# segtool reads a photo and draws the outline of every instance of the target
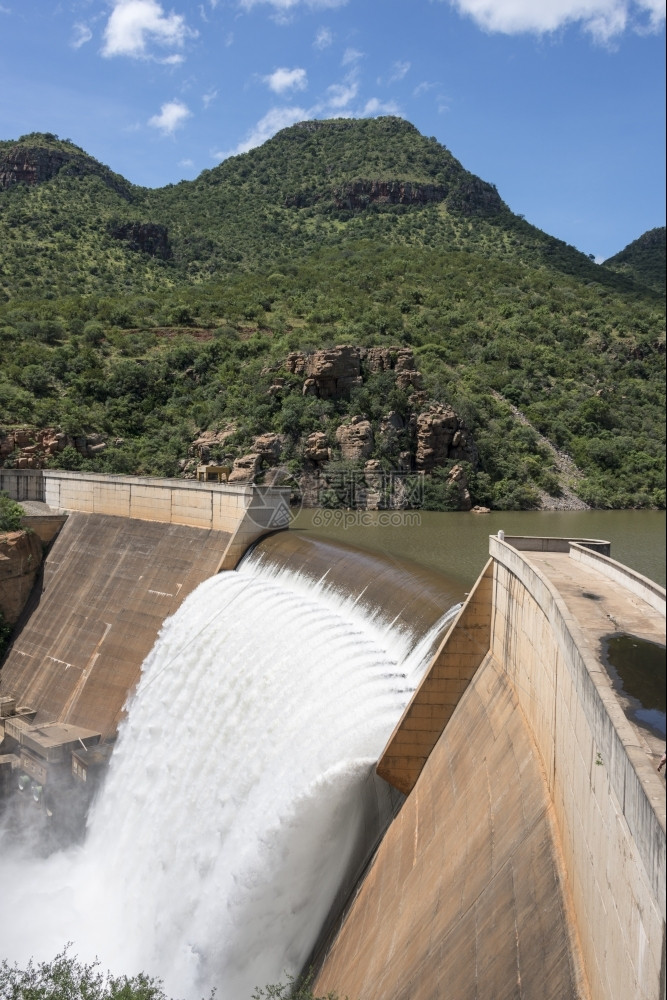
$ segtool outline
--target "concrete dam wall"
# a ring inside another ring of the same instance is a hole
[[[432,660],[377,764],[377,774],[405,796],[361,879],[345,900],[339,895],[315,954],[315,993],[332,990],[353,1000],[544,1000],[665,1000],[665,785],[654,769],[665,744],[637,723],[605,670],[602,651],[607,636],[621,633],[665,647],[664,591],[611,560],[604,545],[560,539],[491,539],[489,561]],[[282,500],[251,492],[220,497],[225,488],[172,485],[66,473],[47,482],[18,477],[13,488],[69,512],[0,674],[0,736],[5,735],[0,775],[11,768],[41,788],[51,768],[69,768],[81,777],[99,745],[111,745],[125,703],[160,627],[198,583],[235,561],[250,542],[276,527]],[[264,539],[255,552],[277,567],[292,567],[314,581],[327,572],[334,589],[354,576],[356,593],[377,605],[394,586],[403,593],[384,598],[392,618],[431,627],[448,601],[428,574],[388,573],[334,543],[314,546],[294,532]],[[239,512],[225,532],[216,513],[233,504]]]
[[[105,766],[129,694],[135,689],[143,661],[154,644],[162,624],[200,583],[222,570],[234,568],[250,544],[267,533],[286,526],[289,520],[289,492],[278,488],[249,487],[42,470],[17,471],[1,469],[0,488],[32,511],[23,523],[49,542],[54,530],[59,530],[17,626],[0,672],[0,788],[8,786],[15,771],[27,774],[39,790],[61,782],[69,773],[84,781]]]
[[[377,772],[408,794],[404,805],[387,832],[338,929],[319,956],[315,992],[330,990],[367,1000],[434,1000],[438,998],[593,998],[597,1000],[662,1000],[665,995],[665,785],[654,769],[665,744],[628,718],[600,659],[603,637],[619,631],[665,647],[664,591],[597,552],[565,540],[491,539],[490,561],[437,654],[380,759]]]

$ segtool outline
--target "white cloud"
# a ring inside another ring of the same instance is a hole
[[[365,104],[361,112],[362,116],[372,116],[384,114],[399,115],[400,111],[399,106],[394,101],[382,102],[377,98],[370,98]]]
[[[73,35],[71,43],[71,48],[78,49],[93,38],[92,32],[88,26],[82,23],[75,23],[73,26]]]
[[[285,12],[292,10],[302,4],[307,7],[313,9],[328,9],[335,8],[346,5],[349,0],[240,0],[240,6],[244,9],[250,9],[260,4],[268,4],[278,11]]]
[[[414,97],[418,97],[432,89],[437,85],[431,82],[423,81],[415,87],[412,93]]]
[[[656,30],[665,22],[665,0],[538,0],[449,0],[461,13],[470,16],[485,30],[510,34],[528,32],[541,34],[555,31],[569,24],[579,23],[600,42],[606,42],[623,32],[630,24],[638,30]],[[638,15],[648,19],[648,26],[637,19]]]
[[[348,106],[353,99],[357,96],[358,90],[358,84],[356,80],[349,80],[341,84],[336,84],[330,85],[327,89],[327,103],[330,108],[340,110]]]
[[[205,110],[214,102],[218,95],[217,90],[212,90],[202,95],[202,100]]]
[[[160,113],[150,118],[148,122],[149,125],[158,129],[164,135],[173,135],[176,129],[180,128],[191,115],[190,111],[184,103],[178,100],[174,100],[166,103],[161,106]]]
[[[290,90],[305,90],[307,87],[307,77],[306,70],[302,68],[298,68],[290,69],[282,67],[277,69],[271,74],[263,77],[263,81],[268,85],[271,90],[278,94],[282,94]]]
[[[240,154],[261,145],[282,129],[308,118],[310,113],[305,109],[295,106],[273,108],[259,120],[252,130],[248,133],[245,139],[232,150],[223,152],[215,152],[212,157],[221,161],[231,156]]]
[[[345,50],[342,60],[342,66],[356,64],[365,54],[355,49],[350,47]]]
[[[393,71],[389,78],[388,82],[391,83],[399,81],[405,77],[411,68],[411,63],[408,61],[397,61],[393,63],[392,70]]]
[[[330,46],[333,42],[334,37],[332,31],[326,27],[320,27],[317,32],[313,44],[315,48],[322,50]]]
[[[193,169],[195,166],[194,160],[187,158],[180,161],[178,165],[184,168]]]
[[[158,0],[114,0],[114,6],[104,33],[105,42],[101,53],[107,57],[123,55],[139,58],[148,58],[148,45],[152,42],[165,47],[181,47],[187,37],[197,34],[187,27],[184,16],[172,13],[166,15]]]

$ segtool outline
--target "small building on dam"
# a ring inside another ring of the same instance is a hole
[[[334,991],[353,1000],[665,1000],[665,782],[656,767],[664,750],[664,733],[654,726],[656,707],[633,687],[635,666],[661,677],[664,710],[665,590],[611,558],[608,542],[589,539],[491,536],[487,563],[439,645],[376,765],[377,775],[391,786],[399,806],[357,880],[338,900],[311,956],[314,993]],[[56,843],[80,829],[91,790],[105,770],[128,696],[162,625],[199,583],[221,570],[232,569],[254,541],[289,524],[289,494],[278,488],[230,486],[221,481],[184,482],[44,471],[0,471],[0,489],[60,523],[0,671],[0,790],[4,803],[53,830]]]

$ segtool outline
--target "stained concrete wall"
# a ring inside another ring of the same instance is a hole
[[[412,790],[428,758],[472,678],[489,650],[492,605],[493,563],[489,561],[433,659],[425,677],[396,727],[377,765],[377,774],[406,795]]]
[[[594,1000],[665,1000],[665,790],[634,727],[627,720],[609,680],[564,599],[535,564],[537,548],[544,565],[570,559],[570,545],[535,546],[524,540],[521,552],[505,542],[491,538],[492,574],[489,652],[465,690],[424,765],[417,744],[410,749],[419,777],[388,832],[335,937],[319,960],[315,992],[335,991],[367,1000],[482,1000],[590,997]],[[653,605],[640,603],[635,590],[618,586],[619,600],[639,622]],[[599,607],[579,585],[576,577],[569,590],[590,607]],[[607,558],[603,577],[620,583],[623,573]],[[413,702],[424,701],[431,669]],[[616,627],[598,609],[605,630]],[[587,561],[576,551],[570,566]],[[384,754],[390,756],[395,732]]]
[[[59,722],[75,724],[101,733],[103,739],[114,735],[128,694],[136,685],[143,660],[152,647],[165,618],[173,614],[185,598],[198,584],[216,572],[231,540],[227,533],[203,528],[130,519],[101,514],[71,513],[45,560],[43,580],[26,621],[16,634],[0,673],[0,694],[16,697],[17,704],[37,709],[36,722]]]
[[[567,885],[554,828],[554,816],[539,755],[527,728],[509,679],[489,655],[466,691],[401,810],[390,827],[315,980],[314,991],[318,996],[330,990],[355,1000],[582,1000],[589,997],[570,909]]]
[[[592,997],[598,1000],[658,1000],[664,987],[665,895],[665,837],[664,792],[599,663],[592,655],[579,624],[545,576],[522,555],[505,542],[492,538],[490,549],[496,568],[491,652],[512,683],[543,762],[570,885]]]

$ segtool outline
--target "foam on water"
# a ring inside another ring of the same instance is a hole
[[[166,624],[143,667],[142,676],[121,731],[104,788],[91,813],[85,844],[43,859],[1,851],[0,882],[3,887],[3,956],[18,960],[52,958],[69,940],[80,959],[98,958],[115,973],[160,975],[171,995],[194,998],[215,985],[219,1000],[249,999],[253,988],[301,971],[364,832],[369,780],[376,760],[422,674],[439,625],[413,649],[416,640],[349,599],[286,570],[270,570],[247,561],[239,572],[220,574],[201,585]]]

